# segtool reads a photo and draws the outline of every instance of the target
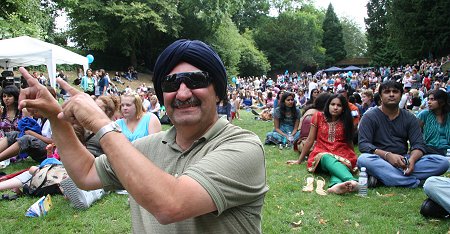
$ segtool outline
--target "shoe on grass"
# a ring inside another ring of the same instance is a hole
[[[434,218],[443,219],[449,218],[450,214],[441,206],[429,198],[428,198],[422,203],[421,207],[420,212],[424,217],[430,218]]]
[[[78,188],[74,182],[69,177],[62,181],[61,181],[60,185],[63,191],[64,196],[68,198],[71,203],[72,206],[77,209],[85,209],[89,208],[91,204],[100,199],[105,193],[103,189],[93,190],[89,191],[85,191]]]
[[[368,188],[374,188],[379,186],[380,184],[380,183],[376,177],[369,175],[368,176]]]
[[[259,113],[258,113],[253,109],[250,111],[255,115],[259,116]]]

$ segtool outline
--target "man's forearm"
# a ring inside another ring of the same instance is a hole
[[[87,190],[101,188],[101,183],[98,178],[92,179],[93,178],[88,176],[95,171],[94,158],[78,139],[71,124],[65,121],[61,120],[55,118],[50,120],[53,131],[52,132],[52,137],[58,149],[58,153],[69,175],[76,183],[81,188]]]
[[[168,223],[182,220],[212,211],[216,209],[209,195],[204,188],[190,177],[186,176],[175,177],[162,170],[147,158],[129,142],[127,138],[121,133],[115,132],[111,132],[102,137],[100,142],[116,175],[123,186],[140,205],[155,216],[161,223]]]
[[[410,157],[410,161],[413,161],[414,163],[418,161],[423,155],[423,152],[421,150],[416,149],[412,151],[411,150]]]

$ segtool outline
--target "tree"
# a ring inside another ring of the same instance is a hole
[[[435,0],[431,1],[419,0],[414,1],[396,0],[391,3],[389,8],[388,29],[390,33],[392,41],[401,52],[405,63],[418,58],[440,56],[447,55],[450,51],[450,24],[449,20],[450,16],[448,9],[450,6],[450,2],[445,0]]]
[[[222,19],[222,23],[219,27],[213,34],[213,35],[206,40],[217,52],[226,66],[229,77],[233,76],[242,75],[248,76],[258,74],[265,74],[270,69],[270,65],[265,55],[257,49],[251,35],[251,32],[247,31],[244,36],[240,34],[237,28],[230,18]]]
[[[264,53],[257,49],[255,41],[253,39],[253,35],[252,31],[248,30],[242,35],[242,45],[240,61],[238,65],[240,73],[238,73],[242,76],[265,75],[270,69],[270,64],[267,58]]]
[[[325,63],[327,66],[332,65],[336,62],[341,60],[346,57],[346,53],[344,40],[343,36],[342,27],[337,16],[334,11],[332,4],[330,3],[327,9],[323,23],[322,27],[323,31],[322,45],[325,50]]]
[[[222,23],[212,36],[207,39],[207,41],[217,52],[220,56],[223,62],[227,69],[228,74],[232,74],[234,75],[239,74],[238,64],[239,64],[241,53],[242,38],[238,31],[237,27],[233,23],[230,18],[222,19]]]
[[[48,38],[49,32],[51,32],[53,28],[53,20],[48,11],[41,5],[41,1],[37,0],[7,0],[1,4],[0,11],[0,39],[12,38],[24,35],[37,38],[44,39]]]
[[[390,38],[388,28],[388,5],[390,0],[370,0],[367,5],[368,18],[365,19],[367,33],[368,45],[367,54],[371,60],[371,64],[379,66],[384,65],[397,64],[400,60],[398,51],[392,43],[392,41]]]
[[[216,31],[221,26],[223,26],[223,20],[227,20],[231,16],[240,9],[241,0],[211,0],[207,1],[201,0],[184,0],[179,2],[178,10],[183,18],[181,22],[182,29],[180,34],[184,37],[194,39],[204,40]]]
[[[180,16],[177,10],[177,1],[173,0],[164,1],[152,0],[135,1],[129,0],[122,1],[92,0],[74,0],[66,1],[58,0],[58,4],[66,9],[71,20],[70,30],[70,34],[79,47],[85,50],[109,51],[113,53],[118,50],[121,54],[130,58],[130,65],[137,66],[137,55],[141,50],[151,53],[145,45],[149,44],[150,33],[159,32],[172,35],[176,37],[180,29]]]
[[[307,67],[317,67],[321,62],[320,58],[323,53],[323,49],[320,45],[321,41],[321,14],[317,11],[311,11],[299,10],[297,11],[288,11],[281,13],[277,18],[273,17],[267,18],[255,32],[255,40],[258,46],[267,56],[272,66],[272,72],[284,72],[286,69],[295,71],[299,71]]]
[[[347,54],[347,58],[352,58],[361,57],[365,55],[367,51],[367,40],[365,35],[360,29],[355,22],[349,19],[344,17],[341,21],[343,36],[345,47],[344,47]]]
[[[299,9],[304,5],[312,5],[313,1],[311,0],[270,0],[271,5],[272,9],[276,10],[278,14],[280,14],[287,11],[295,11]]]
[[[262,18],[266,17],[269,13],[270,5],[269,0],[243,0],[241,3],[236,5],[236,9],[232,15],[232,19],[238,28],[240,32],[244,32],[247,29],[254,29],[259,26],[259,22]]]

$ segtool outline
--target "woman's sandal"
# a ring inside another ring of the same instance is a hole
[[[314,178],[313,176],[309,176],[305,179],[306,183],[306,187],[305,185],[302,190],[304,192],[312,192],[314,189]]]
[[[319,177],[316,178],[316,190],[315,190],[317,194],[322,195],[327,195],[326,191],[324,190],[325,184],[325,180],[324,178],[319,176]]]

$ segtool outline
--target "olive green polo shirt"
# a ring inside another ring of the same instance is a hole
[[[210,129],[187,150],[182,151],[175,141],[176,129],[173,127],[166,131],[136,140],[133,145],[155,164],[168,173],[174,176],[186,175],[196,180],[209,193],[218,210],[204,215],[167,225],[159,224],[153,215],[137,204],[131,196],[130,203],[133,229],[133,233],[261,233],[261,214],[265,194],[268,190],[266,183],[265,161],[263,147],[258,137],[253,133],[231,124],[225,119],[219,119]],[[96,158],[96,169],[106,190],[122,189],[122,187],[108,161],[106,155]],[[142,186],[152,181],[143,181]],[[128,155],[123,155],[128,159],[133,159]]]

